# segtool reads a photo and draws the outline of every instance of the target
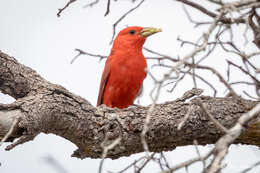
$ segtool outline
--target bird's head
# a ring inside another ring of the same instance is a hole
[[[131,26],[133,27],[128,27],[120,31],[116,38],[115,39],[113,44],[113,48],[119,48],[126,49],[131,48],[142,49],[142,47],[147,37],[148,37],[158,32],[161,32],[161,29],[154,28],[150,27],[145,27]]]

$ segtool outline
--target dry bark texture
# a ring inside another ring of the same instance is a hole
[[[7,133],[11,126],[14,118],[18,118],[18,122],[8,141],[19,138],[19,140],[9,146],[7,149],[11,149],[18,144],[31,140],[40,132],[55,134],[64,138],[77,145],[78,150],[74,152],[73,156],[80,158],[90,157],[91,158],[101,158],[102,154],[102,149],[100,145],[106,138],[107,145],[120,136],[122,141],[116,147],[109,151],[107,157],[114,159],[122,156],[126,156],[143,151],[143,146],[141,142],[140,136],[149,107],[133,107],[121,110],[117,109],[110,109],[103,106],[97,108],[93,106],[86,100],[68,91],[61,86],[53,84],[47,81],[40,76],[33,70],[19,63],[12,57],[0,51],[0,91],[15,98],[15,102],[11,104],[0,104],[0,140]],[[149,150],[158,152],[172,150],[178,146],[191,145],[195,139],[202,145],[215,143],[219,137],[224,134],[218,130],[212,121],[210,121],[197,104],[198,98],[202,101],[213,116],[226,128],[230,128],[242,114],[248,111],[255,106],[257,102],[252,101],[241,98],[217,98],[202,96],[197,96],[191,100],[179,99],[174,101],[156,105],[154,110],[151,115],[151,120],[149,126],[149,130],[146,136],[146,140],[149,146]],[[236,143],[251,144],[260,146],[259,118],[246,129]],[[192,105],[192,109],[190,115],[181,130],[177,130],[178,124],[182,121],[188,110]]]

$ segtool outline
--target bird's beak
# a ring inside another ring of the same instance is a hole
[[[154,34],[163,31],[161,29],[149,27],[150,28],[143,28],[140,33],[139,35],[146,38],[147,37]]]

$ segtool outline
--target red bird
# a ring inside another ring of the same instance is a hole
[[[147,65],[146,60],[142,52],[142,48],[145,41],[147,37],[157,32],[161,32],[161,29],[153,28],[146,28],[134,26],[135,27],[128,27],[119,32],[119,33],[114,41],[110,54],[107,60],[102,76],[97,104],[97,106],[104,104],[108,107],[126,108],[130,105],[132,105],[140,90],[144,79],[146,76],[146,69]]]

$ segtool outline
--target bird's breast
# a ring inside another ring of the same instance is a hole
[[[110,73],[108,82],[105,91],[109,96],[114,103],[119,108],[121,103],[122,105],[120,106],[128,105],[132,104],[134,100],[137,96],[142,85],[143,80],[146,76],[146,68],[147,66],[145,58],[141,54],[140,56],[128,57],[113,59],[113,61],[111,61],[110,68]]]
[[[116,78],[122,82],[126,83],[124,84],[137,83],[142,83],[142,82],[146,75],[146,68],[147,66],[145,58],[144,59],[143,55],[139,55],[141,56],[125,57],[119,58],[111,64],[111,76],[116,76]]]

